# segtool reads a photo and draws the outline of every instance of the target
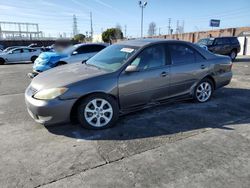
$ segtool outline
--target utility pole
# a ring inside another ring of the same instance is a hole
[[[139,1],[139,6],[141,9],[141,38],[143,38],[143,9],[146,7],[147,3],[146,1],[142,3],[142,1]]]
[[[92,16],[92,12],[90,12],[90,22],[91,36],[91,42],[93,39],[93,29]]]
[[[172,34],[171,33],[171,18],[168,18],[168,35]]]
[[[127,31],[127,25],[125,25],[124,28],[124,36],[126,39]]]
[[[77,19],[75,15],[73,15],[73,36],[77,35],[78,33],[77,23]]]
[[[176,29],[176,34],[179,34],[179,20],[177,20]]]
[[[161,34],[161,28],[159,26],[159,37]]]
[[[185,29],[184,31],[185,21],[183,19],[182,24],[182,33],[184,33]]]

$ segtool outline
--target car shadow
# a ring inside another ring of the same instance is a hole
[[[19,65],[26,64],[34,64],[31,62],[17,62],[13,63],[7,63],[3,65],[6,66],[17,65],[21,64]]]
[[[229,126],[232,124],[237,124],[244,120],[249,121],[246,123],[250,123],[250,101],[245,99],[250,96],[250,89],[222,88],[214,93],[212,100],[206,103],[195,103],[190,100],[166,104],[159,106],[143,110],[120,117],[120,118],[115,127],[104,130],[88,130],[84,129],[79,125],[66,124],[46,127],[51,134],[60,135],[80,140],[129,140],[178,134],[193,131],[201,131],[207,128],[215,128],[229,130],[234,130]]]
[[[232,62],[236,63],[234,62],[238,63],[236,62],[243,62],[241,63],[245,62],[249,62],[250,64],[250,57],[245,57],[243,58],[237,58]]]

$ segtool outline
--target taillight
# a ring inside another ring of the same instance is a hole
[[[229,66],[229,69],[232,70],[233,63],[231,62]]]

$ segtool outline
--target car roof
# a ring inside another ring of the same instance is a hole
[[[119,43],[117,44],[119,44],[136,47],[141,48],[145,47],[149,45],[165,43],[167,44],[167,43],[171,44],[172,43],[178,44],[182,44],[190,46],[197,50],[200,53],[207,59],[214,58],[215,56],[215,55],[201,47],[197,45],[190,42],[180,40],[166,39],[153,39],[149,38],[151,39],[141,39],[133,40],[123,41]]]
[[[139,48],[149,45],[153,44],[166,43],[173,43],[171,42],[186,44],[192,44],[192,43],[185,41],[169,39],[149,38],[145,38],[147,39],[142,39],[130,40],[119,42],[118,44],[126,45],[131,46],[139,47]]]
[[[12,51],[20,49],[30,49],[28,50],[32,49],[37,50],[35,48],[24,46],[17,46],[19,47],[14,47],[9,50]]]
[[[104,43],[82,43],[74,45],[76,47],[84,46],[93,45],[98,45],[107,46],[110,44]]]

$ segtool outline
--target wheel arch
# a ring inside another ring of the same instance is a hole
[[[31,56],[30,60],[31,60],[32,62],[34,57],[35,59],[39,57],[36,55],[32,55],[34,56]]]
[[[65,61],[61,61],[61,60],[56,63],[57,64],[69,64]]]
[[[216,87],[216,82],[214,78],[210,75],[208,75],[206,76],[200,80],[206,79],[206,78],[211,80],[213,84],[213,88],[215,91]]]
[[[3,62],[3,64],[7,61],[3,58],[1,56],[0,58],[0,62]]]
[[[70,116],[70,118],[71,122],[76,123],[78,122],[77,115],[77,109],[82,100],[87,97],[91,95],[97,94],[101,94],[110,96],[111,97],[118,102],[119,109],[120,107],[119,102],[117,97],[111,94],[103,92],[91,92],[93,93],[89,93],[85,95],[84,95],[77,99],[77,100],[73,105],[71,109]]]

